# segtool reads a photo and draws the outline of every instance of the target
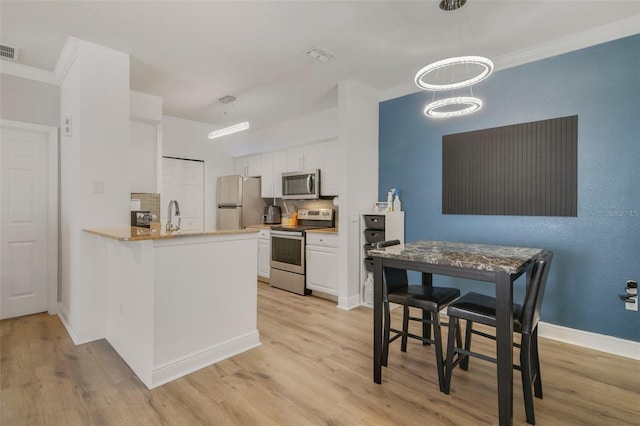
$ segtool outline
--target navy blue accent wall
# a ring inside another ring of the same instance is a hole
[[[497,72],[488,79],[474,86],[474,94],[484,100],[483,110],[469,116],[442,120],[429,119],[422,114],[423,107],[433,98],[431,93],[421,92],[380,103],[379,164],[379,200],[385,200],[389,188],[399,188],[406,217],[406,242],[428,239],[537,247],[553,250],[555,254],[543,306],[542,320],[549,323],[640,342],[640,312],[627,311],[617,295],[623,291],[627,279],[640,280],[640,34],[622,39]],[[538,217],[443,215],[441,209],[442,187],[442,135],[565,116],[578,115],[578,217]],[[484,283],[435,276],[436,284],[459,286],[463,292],[471,289],[492,295],[493,287]],[[514,288],[515,298],[523,298],[524,283],[521,277]]]

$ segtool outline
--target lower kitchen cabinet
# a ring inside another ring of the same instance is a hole
[[[307,233],[306,258],[306,285],[308,289],[335,296],[338,296],[338,277],[339,259],[338,234],[318,233]]]
[[[258,268],[257,273],[259,281],[261,278],[267,281],[270,277],[271,244],[270,237],[270,230],[264,229],[260,230],[258,238]]]

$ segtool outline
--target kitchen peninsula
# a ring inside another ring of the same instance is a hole
[[[104,336],[147,387],[151,389],[217,362],[260,345],[257,327],[257,231],[253,229],[216,231],[177,231],[167,232],[159,228],[118,227],[112,228],[84,229],[82,237],[86,276],[91,278],[90,287],[99,289],[99,293],[91,297],[94,308],[91,320],[103,324]],[[63,311],[61,316],[66,325]]]

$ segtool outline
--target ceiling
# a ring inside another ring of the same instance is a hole
[[[52,72],[68,35],[128,53],[131,57],[131,89],[163,97],[164,114],[207,123],[224,125],[227,120],[249,119],[254,129],[337,106],[337,82],[347,79],[358,80],[384,93],[403,87],[404,94],[414,91],[412,83],[416,71],[428,63],[451,55],[480,54],[492,58],[499,69],[525,62],[544,51],[562,50],[569,39],[581,38],[585,46],[608,40],[592,40],[588,35],[599,29],[632,26],[631,33],[640,32],[640,1],[582,1],[468,0],[464,7],[454,12],[443,12],[438,7],[438,0],[407,1],[18,1],[1,0],[0,5],[0,43],[20,48],[18,63]],[[305,54],[308,49],[318,44],[334,54],[333,60],[321,64]],[[237,100],[224,118],[218,98],[232,94]]]

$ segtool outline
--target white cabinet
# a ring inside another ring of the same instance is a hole
[[[252,156],[240,157],[235,159],[235,173],[245,177],[257,177],[261,176],[262,172],[262,154],[250,155]]]
[[[338,284],[339,276],[338,272],[339,264],[339,254],[338,235],[329,233],[319,233],[307,232],[306,261],[307,265],[306,274],[306,285],[308,289],[335,296],[338,296]]]
[[[322,150],[317,144],[293,147],[287,149],[286,171],[289,172],[314,169],[322,169]]]
[[[308,145],[289,148],[286,151],[286,171],[288,172],[304,170],[321,169],[321,184],[320,189],[323,196],[338,196],[341,180],[341,170],[337,161],[339,153],[338,140],[331,140]]]
[[[276,151],[262,154],[262,168],[261,191],[262,198],[281,198],[282,196],[281,174],[286,170],[286,151]]]
[[[338,196],[341,182],[342,174],[339,161],[338,160],[339,153],[338,140],[332,140],[318,144],[316,144],[322,157],[322,162],[320,167],[321,171],[321,183],[320,190],[322,196]]]
[[[266,229],[259,230],[258,243],[258,267],[257,271],[258,279],[262,278],[269,279],[270,275],[271,246],[270,235],[270,230]]]

